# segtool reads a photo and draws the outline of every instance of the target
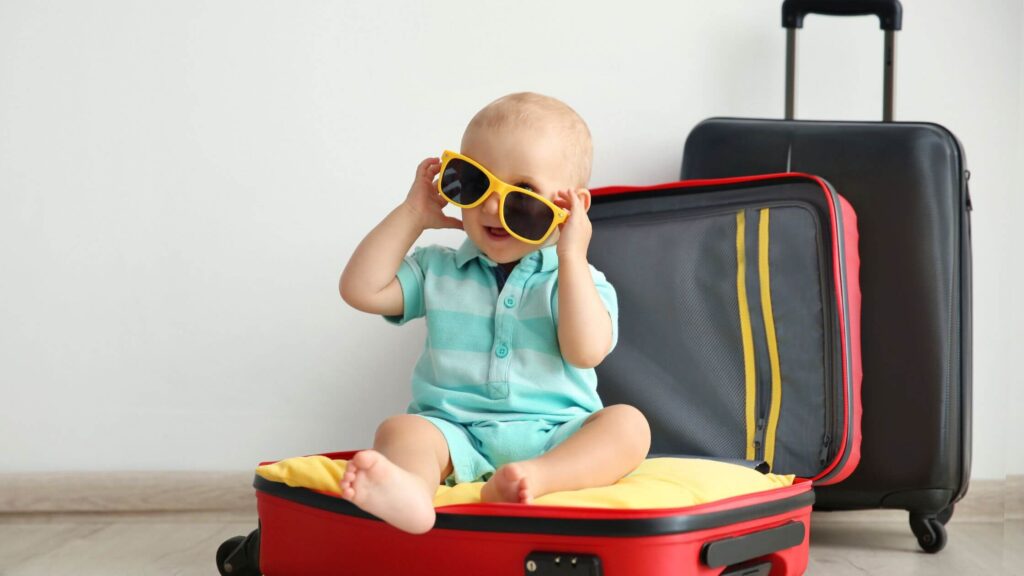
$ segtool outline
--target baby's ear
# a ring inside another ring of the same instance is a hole
[[[577,194],[579,195],[580,199],[584,206],[584,210],[588,212],[591,205],[591,194],[588,188],[577,188]]]

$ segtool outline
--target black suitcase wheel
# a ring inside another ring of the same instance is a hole
[[[260,576],[259,563],[259,529],[250,533],[247,537],[237,536],[230,538],[220,545],[216,553],[216,560],[218,572],[222,576]]]
[[[947,533],[944,525],[939,516],[932,514],[919,514],[911,513],[910,518],[910,525],[913,532],[917,538],[920,547],[927,553],[936,553],[940,551],[945,547],[947,540]],[[951,514],[951,508],[946,508],[950,510],[950,514],[946,516],[947,520]]]
[[[219,574],[224,575],[232,573],[225,570],[225,563],[228,557],[244,542],[245,538],[244,536],[235,536],[223,542],[218,548],[216,554],[216,564]]]

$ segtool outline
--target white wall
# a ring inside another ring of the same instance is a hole
[[[1010,442],[1011,423],[1019,420],[1024,411],[1024,377],[1019,370],[1004,368],[1006,376],[1003,380],[1008,400],[1004,408],[1005,450],[1005,466],[1007,475],[1024,475],[1024,458],[1019,443]],[[1018,359],[1022,343],[1024,343],[1024,313],[1014,297],[1019,297],[1020,270],[1016,270],[1014,275],[1004,280],[1001,301],[1003,309],[1011,313],[1003,320],[1003,325],[1010,329],[1005,332],[1001,353],[1003,359]],[[1019,75],[1018,101],[1016,109],[1017,125],[1017,139],[1016,144],[1017,156],[1016,167],[1024,166],[1024,56],[1018,61]],[[1022,205],[1020,185],[1010,185],[1006,187],[1010,195],[1015,196],[1013,206],[1018,214]],[[1017,39],[1020,50],[1024,51],[1024,8],[1019,7],[1020,12],[1018,19],[1019,25]],[[1007,248],[1016,244],[1013,234],[1020,226],[1007,225],[1002,237]],[[1017,259],[1007,256],[1005,269],[1014,269],[1011,263]]]
[[[337,276],[362,235],[405,195],[418,160],[459,144],[462,128],[478,107],[509,91],[534,90],[561,97],[589,121],[597,145],[593,184],[652,183],[676,178],[684,137],[699,120],[712,115],[779,117],[782,111],[784,38],[777,1],[752,0],[657,2],[331,2],[55,0],[48,2],[0,2],[0,471],[171,469],[248,469],[261,460],[367,445],[380,418],[405,409],[409,376],[424,333],[419,324],[399,329],[345,307],[336,293]],[[1021,277],[1016,237],[1021,189],[1012,165],[1023,165],[1021,6],[1014,0],[979,2],[969,15],[956,0],[905,0],[905,29],[899,40],[897,117],[943,123],[961,137],[968,153],[975,207],[975,477],[989,478],[1024,469],[1004,438],[1004,415],[1021,413],[1020,316],[1008,317]],[[879,116],[881,36],[873,19],[845,21],[811,16],[801,37],[800,117],[873,119]],[[423,241],[455,244],[457,232],[435,232]],[[1012,389],[1017,408],[1005,404]]]

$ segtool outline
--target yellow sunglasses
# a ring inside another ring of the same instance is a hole
[[[542,196],[530,190],[503,182],[492,174],[479,163],[464,155],[447,150],[443,152],[438,188],[439,194],[449,202],[462,208],[471,208],[481,205],[493,192],[499,194],[499,217],[503,228],[516,239],[531,244],[542,244],[560,224],[566,221],[568,213]]]

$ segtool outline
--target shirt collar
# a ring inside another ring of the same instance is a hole
[[[557,246],[553,244],[527,254],[521,261],[536,266],[537,271],[542,272],[554,271],[558,268]],[[473,241],[468,236],[456,253],[455,262],[457,267],[461,268],[475,258],[479,258],[483,264],[489,267],[494,267],[498,265],[479,250]]]

